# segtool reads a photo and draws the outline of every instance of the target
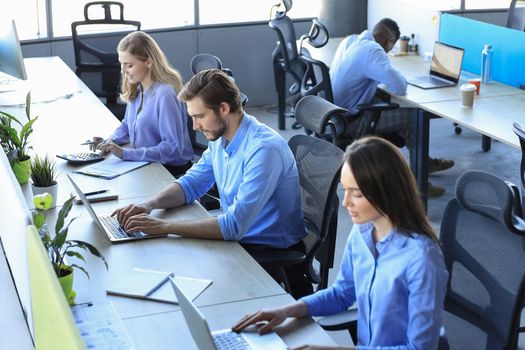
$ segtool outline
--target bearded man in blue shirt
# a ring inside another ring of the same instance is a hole
[[[339,45],[330,68],[330,74],[335,104],[349,110],[350,116],[335,121],[339,134],[351,138],[354,127],[351,123],[358,112],[356,106],[379,100],[375,96],[378,84],[384,84],[391,93],[398,95],[405,95],[407,90],[407,83],[405,77],[396,69],[392,66],[387,53],[391,51],[400,36],[400,31],[396,22],[388,18],[384,18],[375,25],[372,32],[366,30],[359,34],[352,35],[344,39]],[[392,133],[397,134],[403,138],[409,151],[412,145],[411,135],[412,117],[414,113],[412,108],[399,108],[395,110],[383,112],[376,128],[377,134],[385,134]],[[445,170],[453,166],[455,161],[435,158],[429,158],[429,173]],[[445,193],[443,188],[429,184],[428,196],[436,196]]]
[[[164,190],[145,202],[121,208],[113,213],[126,230],[132,232],[141,231],[155,235],[175,234],[185,237],[237,241],[250,253],[262,251],[304,250],[303,239],[306,235],[300,195],[298,170],[292,153],[284,139],[273,130],[242,110],[239,90],[233,81],[221,70],[206,70],[197,74],[187,83],[179,94],[179,99],[186,102],[188,113],[193,119],[195,129],[201,131],[210,142],[200,160],[187,173]],[[169,221],[156,218],[148,214],[154,209],[174,208],[192,202],[205,194],[215,182],[218,188],[223,215],[192,221]],[[305,275],[305,265],[285,267],[286,277],[289,283],[292,295],[296,298],[314,292]],[[262,266],[278,281],[278,271]]]

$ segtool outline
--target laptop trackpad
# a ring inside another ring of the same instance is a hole
[[[275,350],[284,349],[282,350],[288,349],[287,345],[284,342],[277,334],[273,332],[262,336],[258,334],[256,330],[251,331],[246,331],[242,332],[245,339],[254,349],[277,349]]]

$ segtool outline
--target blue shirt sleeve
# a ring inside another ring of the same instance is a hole
[[[133,148],[135,149],[123,149],[123,160],[136,160],[158,162],[165,164],[173,164],[175,160],[179,160],[178,164],[182,164],[181,160],[186,159],[184,140],[187,138],[183,133],[185,129],[181,123],[186,123],[186,116],[184,108],[177,100],[176,96],[160,91],[157,103],[157,108],[158,118],[151,118],[152,122],[158,122],[157,126],[161,140],[156,146]]]
[[[225,240],[239,240],[248,230],[253,224],[280,183],[284,170],[284,161],[281,154],[274,144],[270,145],[264,145],[260,147],[245,161],[243,173],[243,177],[233,203],[228,208],[226,212],[218,216],[218,221],[220,228]]]
[[[358,225],[353,225],[352,230],[349,236],[345,249],[341,263],[341,267],[337,277],[332,286],[300,299],[306,304],[310,316],[323,316],[332,315],[345,310],[352,306],[356,300],[356,296],[354,275],[354,271],[352,261],[352,238],[354,234],[359,234]]]
[[[368,57],[367,71],[364,74],[371,79],[384,84],[387,86],[388,90],[397,95],[406,95],[407,85],[406,80],[402,74],[392,66],[390,61],[385,51],[382,48],[378,47],[375,49],[370,51]]]
[[[185,194],[186,202],[187,204],[191,203],[206,193],[212,186],[215,181],[213,170],[212,162],[211,147],[208,147],[203,153],[198,163],[194,164],[186,173],[186,174],[175,181],[177,183],[181,186]]]

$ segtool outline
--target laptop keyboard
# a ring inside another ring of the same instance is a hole
[[[251,348],[242,335],[234,332],[226,332],[222,333],[218,333],[213,335],[215,345],[217,349],[233,349],[237,350],[246,349],[251,349]]]
[[[114,238],[119,239],[127,238],[132,237],[142,237],[146,235],[143,232],[127,233],[123,228],[118,222],[117,218],[110,216],[99,216],[99,219],[108,230],[108,231]]]

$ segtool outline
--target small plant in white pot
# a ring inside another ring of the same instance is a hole
[[[31,160],[30,175],[33,195],[37,195],[45,193],[51,194],[53,198],[53,201],[50,208],[54,208],[56,205],[56,201],[58,190],[58,183],[56,180],[56,170],[54,161],[47,156],[41,157],[37,155]]]

